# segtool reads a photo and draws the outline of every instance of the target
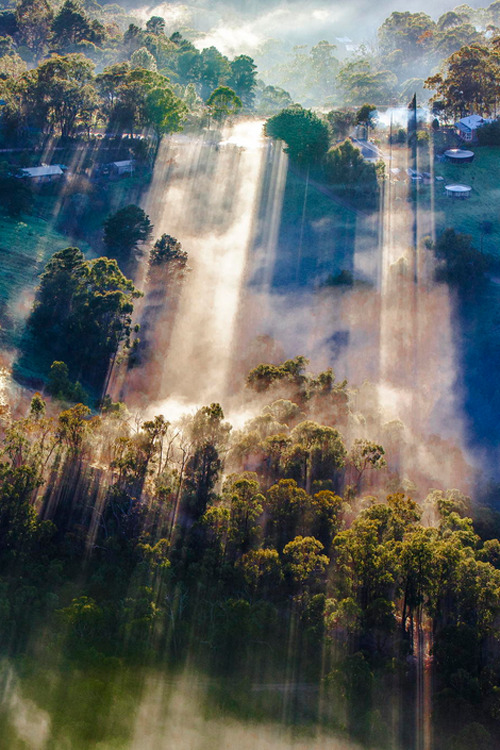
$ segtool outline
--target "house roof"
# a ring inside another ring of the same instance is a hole
[[[365,159],[374,159],[379,160],[383,158],[383,155],[381,151],[376,145],[364,140],[353,138],[351,138],[353,144],[360,149],[362,154]]]
[[[461,119],[456,123],[456,127],[471,131],[476,129],[482,125],[486,123],[492,122],[492,119],[482,117],[478,115],[471,115]]]
[[[29,168],[24,168],[20,171],[26,176],[33,177],[54,176],[63,174],[63,170],[62,170],[60,165],[44,165],[46,166],[41,166]]]
[[[120,161],[112,162],[112,165],[118,168],[130,167],[134,164],[133,160],[122,160],[124,161]]]

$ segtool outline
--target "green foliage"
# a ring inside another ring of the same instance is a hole
[[[307,589],[316,587],[323,577],[329,562],[328,557],[322,553],[324,549],[323,544],[313,537],[307,537],[297,536],[294,540],[288,543],[283,550],[283,556],[285,563],[285,569],[290,576],[294,585],[300,589],[305,588]]]
[[[60,439],[67,443],[70,450],[75,453],[81,449],[87,430],[87,420],[91,413],[90,409],[82,404],[76,404],[75,406],[60,413],[58,420],[58,435]]]
[[[64,362],[58,361],[54,361],[51,365],[47,381],[47,391],[50,395],[59,400],[63,400],[78,402],[87,402],[88,396],[85,392],[80,383],[72,383],[69,378],[69,371],[67,366]]]
[[[45,402],[42,398],[39,393],[35,393],[31,400],[30,409],[30,415],[33,419],[37,420],[44,416],[46,406]]]
[[[123,276],[114,260],[103,258],[86,261],[78,248],[67,248],[54,254],[42,274],[29,324],[37,345],[47,354],[55,355],[59,362],[66,362],[70,373],[81,373],[84,380],[90,383],[100,383],[106,372],[111,357],[115,357],[120,346],[129,344],[132,324],[133,301],[140,295],[131,282]]]
[[[166,24],[165,19],[161,17],[157,16],[153,16],[146,22],[146,31],[152,34],[159,35],[165,34]]]
[[[335,191],[355,201],[360,201],[372,208],[376,203],[379,191],[376,165],[369,163],[364,160],[360,150],[348,139],[328,150],[325,167],[325,171],[329,182]]]
[[[185,270],[187,264],[188,256],[186,252],[182,250],[182,245],[177,239],[164,233],[154,244],[150,252],[150,265],[153,270],[159,267],[165,267],[176,272],[181,272]]]
[[[393,100],[397,85],[397,76],[389,69],[377,69],[368,58],[362,58],[347,61],[339,70],[338,79],[343,95],[343,101],[347,104],[354,106],[361,106],[367,101],[383,104]]]
[[[486,123],[476,130],[477,136],[480,146],[500,146],[500,121],[495,121],[491,123]]]
[[[306,165],[316,163],[322,160],[327,151],[329,142],[328,127],[318,116],[311,111],[303,108],[299,105],[293,105],[272,117],[266,122],[265,129],[266,135],[276,140],[281,140],[285,142],[286,146],[285,150],[292,159]]]
[[[0,177],[0,198],[10,217],[19,217],[24,213],[29,213],[33,203],[33,195],[29,185],[25,180],[5,175]]]
[[[29,107],[28,111],[34,122],[43,126],[58,127],[63,138],[72,135],[78,123],[86,118],[88,112],[94,112],[98,106],[97,96],[93,83],[93,63],[82,54],[69,54],[65,55],[55,55],[24,75],[21,92]]]
[[[346,138],[355,124],[355,117],[353,113],[349,111],[333,110],[327,113],[326,118],[330,127],[332,137],[337,140]]]
[[[238,113],[242,106],[242,101],[231,88],[224,86],[219,86],[210,95],[206,102],[207,107],[214,119],[221,121]]]
[[[10,560],[15,564],[17,558],[27,557],[36,555],[38,543],[52,533],[53,528],[51,522],[44,522],[38,519],[35,509],[31,503],[32,494],[40,484],[40,479],[35,469],[24,465],[14,467],[7,464],[0,464],[0,558],[4,563]]]
[[[157,72],[157,65],[154,56],[150,53],[146,47],[142,47],[133,52],[130,59],[131,68],[133,69],[137,68]]]
[[[304,383],[306,379],[304,373],[305,368],[309,362],[304,356],[298,356],[291,360],[287,360],[280,365],[262,364],[251,370],[247,377],[247,385],[259,392],[266,391],[270,386],[279,381],[283,381],[300,386]]]
[[[446,70],[444,74],[438,73],[428,78],[425,83],[426,87],[436,92],[432,101],[440,101],[446,114],[455,117],[461,117],[478,111],[484,116],[494,113],[499,90],[499,63],[498,50],[477,44],[463,47],[446,59]]]
[[[366,128],[372,128],[376,125],[377,116],[376,114],[377,110],[375,105],[364,103],[356,113],[355,118],[356,125],[357,124],[365,125]]]
[[[444,231],[437,240],[435,246],[435,254],[440,263],[436,270],[436,280],[454,285],[462,289],[475,286],[483,280],[486,273],[490,267],[490,259],[472,246],[472,237],[466,234],[458,233],[453,229],[449,228]]]
[[[91,22],[83,10],[82,6],[74,0],[65,0],[55,16],[51,28],[52,33],[51,42],[52,46],[58,49],[60,48],[65,49],[73,47],[85,41],[96,43],[101,43],[105,35],[105,28],[98,22]]]
[[[266,116],[273,115],[284,109],[289,107],[293,102],[291,97],[287,91],[279,87],[268,85],[262,87],[257,90],[255,106],[255,110],[260,114]]]
[[[379,42],[383,53],[388,53],[397,49],[401,50],[406,59],[413,59],[421,54],[421,50],[431,44],[435,23],[427,14],[421,12],[413,13],[407,12],[393,12],[384,22],[378,32]]]
[[[133,251],[137,249],[138,245],[147,241],[151,236],[153,227],[147,214],[138,206],[131,204],[117,211],[105,220],[103,240],[110,255],[128,261]]]
[[[141,67],[130,67],[129,63],[117,63],[104,69],[102,73],[96,77],[96,87],[104,102],[104,109],[112,128],[125,129],[133,132],[135,128],[152,128],[158,138],[167,133],[180,130],[187,113],[186,105],[174,93],[168,78],[152,69]],[[136,59],[137,65],[141,61]]]
[[[256,66],[252,58],[247,55],[239,55],[230,62],[230,67],[231,71],[229,81],[229,85],[246,108],[252,108],[255,94],[254,93],[257,77],[256,70]]]

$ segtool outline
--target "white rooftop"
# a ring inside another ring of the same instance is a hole
[[[478,115],[471,115],[466,117],[459,120],[457,124],[459,123],[472,130],[477,129],[477,127],[485,123],[492,122],[492,119],[484,118]]]
[[[41,166],[29,168],[24,168],[21,170],[26,176],[35,177],[51,176],[62,175],[63,171],[59,165],[44,165],[46,166]]]

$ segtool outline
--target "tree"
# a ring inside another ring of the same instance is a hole
[[[365,130],[365,138],[369,137],[368,136],[368,130],[375,127],[377,117],[376,113],[377,111],[375,106],[370,104],[365,103],[356,113],[355,117],[355,121],[356,125],[360,125],[364,126]]]
[[[307,537],[297,536],[284,547],[283,552],[283,557],[285,565],[285,570],[290,576],[294,586],[299,590],[315,588],[321,583],[327,567],[329,563],[329,558],[323,554],[324,547],[318,540],[313,537]]]
[[[298,532],[304,532],[306,528],[307,513],[310,505],[310,499],[306,491],[298,486],[294,479],[282,479],[268,490],[266,494],[265,510],[268,518],[268,525],[267,536],[273,541],[276,548],[281,551],[287,542],[295,538]]]
[[[477,44],[461,48],[446,60],[444,73],[439,73],[428,78],[425,83],[426,88],[436,91],[431,101],[440,101],[446,114],[455,117],[461,117],[478,112],[485,115],[495,112],[500,90],[500,83],[499,52]]]
[[[324,97],[330,97],[334,94],[336,83],[336,76],[339,64],[334,55],[335,50],[337,49],[336,45],[330,43],[326,40],[322,40],[312,47],[310,54],[312,62],[312,70],[315,78],[314,83],[318,89],[322,92]]]
[[[182,273],[186,268],[188,257],[187,253],[183,250],[180,242],[175,238],[167,234],[163,234],[154,244],[151,250],[149,262],[151,269],[165,267],[170,272]]]
[[[338,81],[342,90],[345,103],[351,105],[361,105],[368,100],[381,104],[389,103],[395,95],[397,87],[397,76],[390,70],[379,69],[373,67],[369,59],[362,58],[347,62],[339,69]]]
[[[166,28],[166,22],[164,18],[157,16],[153,16],[146,22],[146,31],[151,34],[158,35],[164,35]]]
[[[443,56],[447,57],[464,47],[473,44],[483,44],[485,41],[484,36],[471,24],[461,24],[461,25],[448,28],[435,35],[434,45],[436,52]]]
[[[378,183],[376,166],[364,160],[360,150],[348,139],[331,148],[327,155],[325,170],[330,184],[335,191],[352,199],[362,201],[369,207],[374,207],[378,194]]]
[[[45,358],[67,363],[69,372],[74,377],[80,377],[90,384],[100,386],[107,371],[111,358],[115,357],[121,345],[129,347],[132,327],[133,300],[141,296],[131,281],[125,278],[114,261],[104,257],[85,262],[83,254],[76,248],[67,248],[54,254],[48,263],[41,277],[29,323],[33,336],[33,344]]]
[[[483,279],[491,264],[489,257],[474,248],[472,244],[472,236],[458,232],[448,227],[438,238],[435,245],[435,253],[439,263],[436,269],[435,276],[437,281],[446,282],[464,289],[478,284]]]
[[[0,176],[0,197],[9,215],[13,217],[18,217],[24,213],[29,213],[33,203],[33,193],[27,181],[22,179],[5,174]]]
[[[20,0],[17,5],[15,16],[17,23],[18,32],[21,43],[33,51],[37,55],[41,54],[46,46],[47,41],[53,18],[53,11],[50,4],[45,0]]]
[[[385,54],[397,49],[401,50],[406,60],[413,60],[420,56],[430,48],[432,37],[436,27],[435,22],[426,14],[421,12],[413,13],[407,12],[393,12],[384,22],[378,32],[379,43],[382,51]]]
[[[200,518],[205,512],[208,503],[213,497],[213,489],[222,466],[220,454],[227,440],[231,427],[224,419],[224,414],[220,404],[214,403],[198,410],[189,427],[189,433],[192,449],[192,454],[186,466],[185,494],[184,498],[186,513],[194,519]]]
[[[196,75],[201,84],[201,92],[202,98],[206,99],[210,93],[220,86],[224,86],[229,80],[231,73],[231,68],[228,59],[224,56],[214,47],[210,47],[202,50],[198,60],[196,58],[197,68]]]
[[[75,406],[60,413],[58,420],[58,433],[61,440],[66,442],[71,452],[76,453],[80,451],[87,431],[88,419],[91,413],[90,409],[82,404],[76,404]]]
[[[382,446],[371,441],[360,439],[356,439],[347,457],[347,463],[352,466],[356,473],[357,477],[357,486],[359,491],[363,474],[370,468],[379,469],[385,467],[387,463],[384,457],[385,452]]]
[[[333,110],[326,115],[331,131],[332,137],[338,139],[347,138],[355,123],[355,116],[351,111]]]
[[[256,96],[257,100],[255,107],[259,114],[266,115],[273,115],[286,108],[292,105],[293,101],[289,93],[282,88],[268,85],[258,89]]]
[[[47,392],[55,398],[62,400],[78,402],[84,402],[89,398],[79,383],[73,384],[69,377],[69,371],[65,362],[59,361],[54,361],[51,366],[47,381]]]
[[[259,539],[260,528],[257,522],[263,511],[264,498],[260,493],[259,485],[257,481],[236,475],[228,478],[222,493],[229,498],[230,505],[229,530],[228,537],[231,545],[238,556],[246,552],[254,546]]]
[[[175,95],[172,89],[165,87],[157,87],[150,90],[145,98],[144,119],[145,124],[153,129],[157,137],[158,146],[162,136],[168,133],[172,133],[182,129],[182,124],[187,114],[187,108],[180,98]]]
[[[37,68],[26,73],[24,77],[24,99],[30,115],[41,124],[48,123],[50,129],[59,128],[62,136],[67,137],[72,134],[80,118],[97,109],[98,103],[93,74],[94,64],[81,54],[69,54],[67,55],[55,55],[40,64]]]
[[[229,85],[234,91],[242,103],[247,109],[252,109],[255,95],[254,92],[256,85],[257,74],[256,73],[256,66],[252,58],[246,55],[238,55],[230,64],[230,76],[228,82]]]
[[[243,572],[245,580],[250,589],[255,593],[259,588],[263,594],[267,594],[271,596],[277,593],[283,580],[283,572],[279,554],[276,549],[268,548],[264,549],[252,550],[244,554],[239,562],[239,566]]]
[[[74,0],[65,0],[54,18],[52,25],[52,45],[55,47],[65,48],[77,45],[84,41],[102,41],[102,36],[100,40],[94,30],[89,19],[84,12],[80,4]]]
[[[283,140],[286,144],[285,150],[292,159],[306,165],[319,162],[325,155],[329,145],[328,126],[312,111],[304,109],[299,105],[293,105],[266,121],[265,130],[266,135],[276,140]]]
[[[309,361],[304,357],[299,355],[293,359],[287,360],[279,365],[263,363],[252,369],[249,373],[246,380],[248,386],[259,392],[267,391],[274,383],[282,381],[301,387],[306,383],[307,379],[304,371]]]
[[[133,52],[130,59],[131,68],[133,69],[138,68],[156,72],[157,68],[156,60],[146,47],[141,47]]]
[[[104,233],[103,240],[106,247],[112,256],[128,260],[139,244],[147,241],[152,233],[153,227],[147,214],[138,206],[131,204],[109,216],[104,224]]]
[[[104,100],[105,108],[112,128],[133,130],[137,127],[153,128],[159,140],[165,133],[179,131],[187,113],[187,107],[174,92],[167,77],[153,70],[147,70],[143,67],[131,68],[129,63],[119,63],[106,68],[96,79],[96,85]]]
[[[42,522],[38,520],[36,511],[31,502],[33,492],[40,484],[40,480],[35,469],[24,465],[15,468],[4,463],[0,465],[0,557],[4,565],[9,560],[14,563],[25,557],[29,558],[33,553],[36,543],[53,530],[53,525],[49,522]]]
[[[336,471],[343,467],[346,450],[340,432],[330,427],[321,425],[311,420],[307,420],[298,424],[292,431],[290,435],[291,442],[283,457],[283,461],[288,476],[295,478],[309,492],[314,481],[328,480],[333,481]]]
[[[242,101],[231,88],[224,86],[220,86],[213,91],[207,100],[206,104],[213,118],[220,121],[237,114],[242,107]]]

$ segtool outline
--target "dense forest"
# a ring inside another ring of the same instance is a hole
[[[131,9],[89,0],[3,2],[0,18],[0,256],[6,268],[0,287],[2,366],[0,385],[0,749],[170,748],[177,713],[213,728],[189,747],[225,748],[210,722],[241,727],[242,736],[271,726],[289,733],[286,747],[336,747],[399,750],[493,750],[500,745],[500,518],[497,487],[466,443],[448,424],[440,382],[427,383],[421,371],[434,365],[421,344],[451,316],[458,353],[453,362],[465,412],[481,397],[481,419],[496,421],[499,254],[495,183],[480,192],[499,155],[500,1],[479,10],[462,5],[434,19],[422,12],[392,12],[368,42],[349,49],[325,40],[293,48],[270,39],[253,54],[225,55],[188,28],[171,27],[159,14],[142,21]],[[215,376],[213,357],[203,358],[202,346],[214,345],[208,323],[218,294],[236,301],[219,315],[228,333],[228,373],[213,401],[182,400],[164,374],[164,360],[180,359],[178,381],[198,378],[200,394]],[[473,198],[459,203],[437,194],[452,173],[444,153],[461,145],[453,122],[472,113],[484,116],[468,175]],[[328,366],[296,344],[313,296],[327,302]],[[250,322],[256,309],[270,311],[273,286],[299,310],[287,344]],[[186,362],[172,343],[177,329],[200,295],[196,356]],[[490,349],[489,394],[474,382],[483,350]],[[405,404],[423,412],[434,399],[443,424],[420,422]],[[353,346],[355,325],[362,345],[347,380],[343,350]],[[258,142],[234,140],[237,125],[258,124]],[[383,405],[384,388],[403,413],[395,418]],[[245,252],[240,277],[234,273],[240,244]],[[261,257],[265,249],[275,265],[269,271]],[[214,284],[203,262],[228,288]],[[423,398],[412,400],[421,380]],[[368,251],[381,258],[370,267]]]

